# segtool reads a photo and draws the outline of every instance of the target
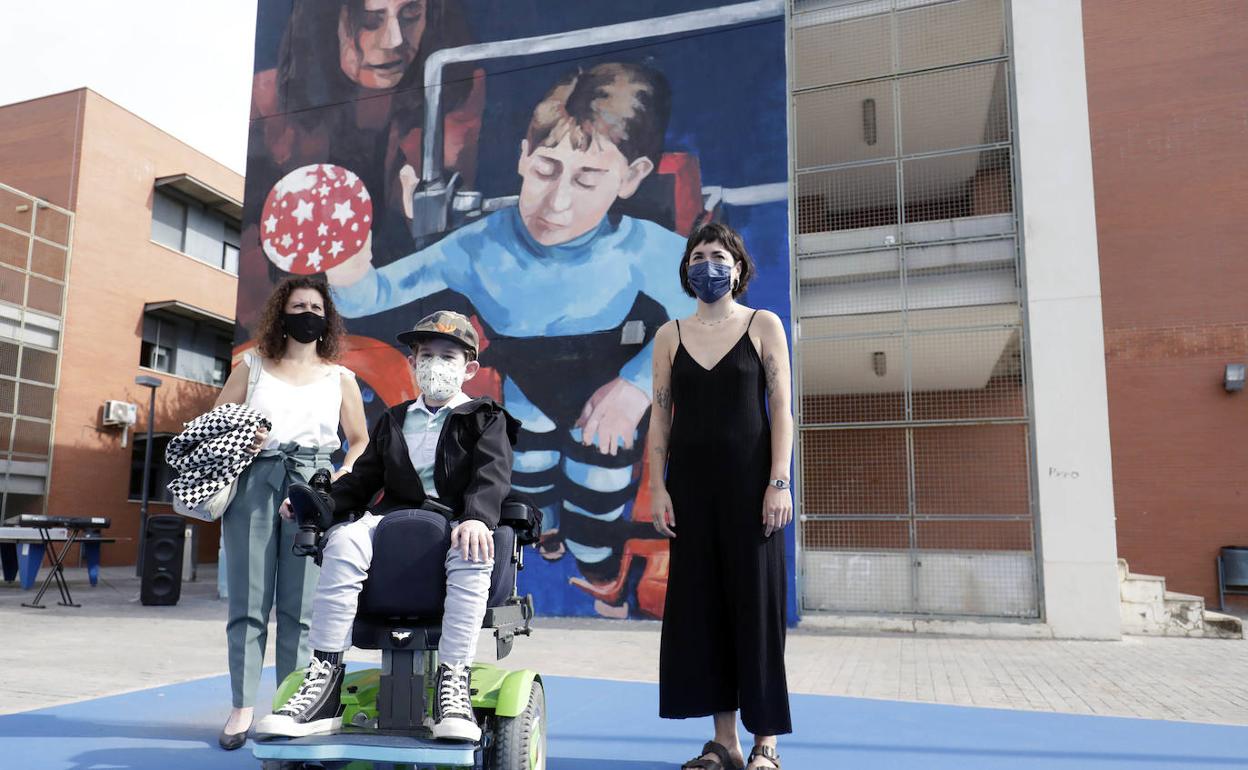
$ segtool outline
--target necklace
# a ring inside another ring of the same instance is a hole
[[[734,317],[736,313],[736,306],[734,306],[724,317],[716,321],[708,322],[695,312],[695,318],[703,325],[709,327],[717,326]]]

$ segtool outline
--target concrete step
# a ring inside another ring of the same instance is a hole
[[[1204,601],[1202,597],[1175,592],[1167,591],[1164,596],[1164,614],[1167,624],[1181,635],[1190,635],[1203,629]]]
[[[1120,582],[1120,594],[1122,601],[1136,603],[1148,603],[1164,601],[1166,593],[1165,586],[1165,578],[1145,575],[1129,574]]]
[[[1244,639],[1243,623],[1240,618],[1222,613],[1209,610],[1205,610],[1203,614],[1203,636],[1207,638]]]
[[[1204,597],[1165,590],[1165,577],[1132,573],[1126,560],[1118,559],[1120,581],[1122,630],[1124,634],[1210,638],[1244,639],[1242,622],[1239,618],[1206,610]]]

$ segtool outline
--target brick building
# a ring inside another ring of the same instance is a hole
[[[136,561],[142,470],[149,392],[134,381],[141,373],[157,377],[154,459],[159,460],[167,437],[210,406],[229,370],[237,276],[238,230],[242,177],[90,90],[82,89],[0,107],[0,339],[0,446],[5,474],[0,480],[4,517],[25,513],[109,516],[119,542],[103,549],[104,564],[132,564]],[[103,424],[103,404],[111,400],[137,404],[138,421],[131,431]],[[157,461],[151,484],[152,513],[169,513],[165,475]],[[217,538],[214,525],[199,534],[199,558],[215,561]]]
[[[1100,0],[1083,4],[1089,111],[1097,216],[1119,555],[1135,570],[1166,577],[1170,588],[1216,600],[1215,559],[1219,546],[1248,544],[1248,444],[1241,438],[1248,427],[1248,400],[1223,388],[1224,365],[1248,362],[1248,269],[1242,243],[1248,206],[1248,103],[1245,99],[1248,50],[1242,43],[1248,28],[1248,7],[1228,2],[1152,3]]]

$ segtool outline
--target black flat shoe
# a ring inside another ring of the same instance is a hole
[[[220,746],[223,750],[230,751],[235,750],[243,746],[247,739],[249,729],[238,733],[228,733],[223,730],[220,734],[218,740]]]

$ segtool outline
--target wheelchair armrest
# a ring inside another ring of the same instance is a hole
[[[443,504],[436,500],[427,497],[421,505],[421,509],[427,510],[438,513],[450,519],[454,517],[454,512],[452,508]]]
[[[543,517],[541,509],[525,496],[519,493],[513,492],[503,502],[500,513],[500,525],[507,525],[515,531],[517,542],[520,546],[536,543],[540,537]]]

